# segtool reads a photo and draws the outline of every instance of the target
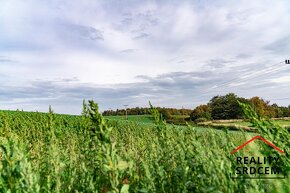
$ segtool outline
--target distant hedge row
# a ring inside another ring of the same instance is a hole
[[[191,120],[197,120],[204,119],[209,120],[214,119],[212,120],[235,119],[239,119],[243,118],[243,111],[239,103],[240,102],[251,105],[257,113],[259,115],[264,117],[273,118],[290,117],[290,105],[287,107],[279,106],[275,103],[271,105],[270,102],[256,96],[249,99],[244,98],[240,97],[233,93],[228,94],[223,96],[215,96],[206,104],[200,105],[195,108],[190,115]]]

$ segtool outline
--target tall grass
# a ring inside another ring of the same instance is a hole
[[[150,110],[156,125],[146,125],[138,123],[104,119],[98,111],[98,105],[90,100],[88,104],[84,103],[82,116],[73,116],[57,115],[50,109],[48,114],[37,113],[15,112],[4,111],[0,112],[0,192],[135,192],[290,192],[289,183],[289,176],[284,180],[234,180],[229,177],[235,165],[235,155],[229,154],[233,149],[255,135],[244,132],[217,132],[212,129],[208,129],[203,132],[199,132],[193,127],[180,127],[168,126],[156,109],[152,105]],[[259,134],[285,151],[283,159],[284,171],[289,170],[289,132],[283,128],[259,117],[255,113],[250,107],[242,104],[245,114],[257,128]],[[273,155],[277,153],[266,146],[256,152],[265,155]],[[238,155],[246,155],[246,151],[242,150]]]

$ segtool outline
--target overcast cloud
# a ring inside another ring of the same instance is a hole
[[[57,113],[81,113],[82,99],[93,99],[100,104],[102,110],[110,108],[122,108],[125,103],[131,107],[148,105],[149,99],[155,105],[159,106],[192,108],[199,104],[207,102],[211,97],[232,92],[244,97],[261,96],[266,99],[290,98],[290,66],[282,62],[290,57],[290,2],[286,0],[224,1],[220,0],[214,1],[173,1],[110,1],[46,0],[42,1],[32,0],[23,1],[17,0],[0,0],[0,109],[17,109],[47,111],[50,104]],[[290,99],[270,101],[283,105],[290,105]]]

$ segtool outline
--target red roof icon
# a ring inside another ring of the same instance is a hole
[[[257,139],[263,140],[262,141],[278,151],[278,152],[283,153],[285,152],[273,144],[262,137],[260,136],[256,136],[254,137],[248,141],[243,144],[239,146],[230,153],[233,154],[241,149],[250,143]]]

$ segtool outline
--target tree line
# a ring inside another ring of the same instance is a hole
[[[165,117],[173,115],[181,115],[188,116],[191,114],[192,110],[193,109],[183,109],[185,108],[180,109],[172,108],[156,107],[159,112],[163,114],[164,118]],[[144,107],[136,107],[132,108],[127,108],[127,114],[130,115],[145,115],[150,114],[149,109],[150,111],[150,108]],[[126,114],[126,110],[124,109],[117,109],[115,110],[106,110],[103,112],[103,116],[109,116],[124,115]]]
[[[275,118],[290,117],[290,105],[287,107],[279,106],[275,103],[270,105],[270,101],[265,100],[260,97],[256,96],[248,99],[246,98],[240,97],[233,93],[230,93],[222,96],[218,95],[213,97],[208,103],[197,106],[194,110],[190,109],[185,109],[167,108],[157,107],[157,109],[162,115],[166,120],[185,119],[188,121],[190,120],[195,121],[214,120],[235,119],[239,119],[243,118],[243,111],[238,102],[249,104],[254,108],[258,115],[265,117],[271,118]],[[136,107],[132,108],[127,108],[127,115],[145,115],[150,114],[150,108],[144,107]],[[115,110],[105,110],[103,113],[104,116],[126,115],[126,109],[117,109]],[[176,115],[180,115],[180,117],[176,117]]]
[[[290,105],[287,107],[279,106],[275,103],[270,105],[270,101],[265,100],[257,96],[247,99],[242,97],[238,97],[235,93],[230,93],[223,96],[214,96],[207,104],[199,105],[191,112],[190,117],[191,120],[210,120],[237,119],[243,118],[243,111],[238,102],[249,104],[254,108],[258,115],[265,117],[271,118],[275,118],[290,117]]]

